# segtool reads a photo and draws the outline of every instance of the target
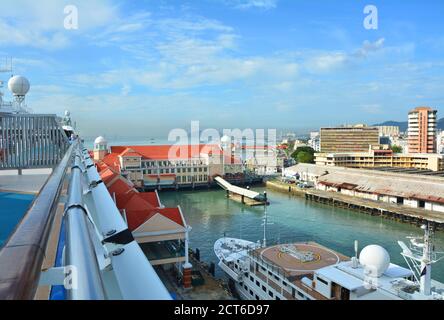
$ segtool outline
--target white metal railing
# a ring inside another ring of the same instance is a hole
[[[37,114],[0,114],[0,169],[17,169],[40,168],[48,168],[55,167],[61,160],[69,147],[69,142],[65,133],[59,124],[55,115]]]
[[[171,296],[133,237],[107,189],[101,180],[96,168],[86,149],[82,149],[82,144],[76,141],[75,152],[68,192],[68,200],[65,207],[65,242],[63,268],[54,268],[46,272],[66,272],[66,267],[73,271],[71,282],[68,288],[65,283],[60,283],[61,275],[42,277],[51,285],[64,284],[68,299],[73,300],[101,300],[105,299],[144,300],[171,300]]]

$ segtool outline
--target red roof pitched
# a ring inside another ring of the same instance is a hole
[[[113,169],[114,171],[119,172],[120,172],[120,162],[118,158],[118,154],[113,153],[110,153],[106,154],[102,161],[105,164]]]
[[[151,205],[151,206],[156,207],[160,207],[159,199],[157,193],[155,192],[142,192],[144,193],[139,193],[140,197],[141,197]]]
[[[177,159],[186,159],[195,158],[200,156],[200,154],[220,154],[221,151],[218,145],[209,145],[202,144],[198,145],[162,145],[140,146],[111,146],[111,154],[120,155],[125,154],[125,152],[133,152],[139,154],[146,159],[158,160]]]
[[[110,194],[115,196],[117,207],[121,210],[125,209],[129,229],[133,231],[147,221],[157,213],[185,227],[185,222],[182,218],[179,208],[160,208],[160,203],[156,192],[147,192],[141,193],[136,190],[132,184],[109,167],[104,162],[100,164],[102,169],[100,173],[101,178],[107,187]]]

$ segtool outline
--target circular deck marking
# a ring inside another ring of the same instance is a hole
[[[266,248],[260,253],[261,258],[266,258],[275,264],[277,264],[283,269],[287,271],[294,272],[307,272],[314,271],[318,269],[329,265],[336,264],[340,261],[340,257],[332,250],[315,245],[311,244],[294,244],[295,247],[300,247],[300,249],[305,251],[310,248],[315,258],[314,260],[304,262],[289,254],[281,252],[279,249],[281,245],[277,245]],[[297,269],[298,265],[305,268],[298,268]],[[273,251],[277,251],[275,256]],[[278,259],[279,263],[275,260]],[[310,264],[312,265],[310,269]]]

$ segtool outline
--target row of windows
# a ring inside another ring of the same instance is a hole
[[[177,181],[180,182],[190,182],[190,183],[194,181],[200,182],[204,182],[208,181],[208,176],[206,175],[198,175],[193,181],[193,176],[181,176],[177,177]]]
[[[179,166],[183,167],[184,166],[196,166],[203,165],[205,164],[201,161],[195,162],[183,162],[173,163],[169,161],[145,161],[141,164],[145,167],[164,167]]]
[[[254,285],[255,283],[257,287],[260,288],[267,294],[267,289],[265,285],[261,285],[259,281],[254,279],[255,278],[251,275],[249,276],[250,280]],[[272,290],[268,290],[268,294],[272,299],[275,296]],[[280,300],[280,299],[276,294],[276,300]],[[250,289],[250,293],[252,296],[252,292]],[[255,299],[259,300],[258,298]]]
[[[200,167],[198,168],[194,168],[194,170],[191,169],[193,168],[187,168],[167,169],[158,169],[160,170],[154,169],[147,169],[143,170],[143,174],[157,174],[158,171],[160,175],[161,174],[167,174],[184,173],[188,173],[195,172],[193,173],[202,172],[207,172],[207,168],[205,166],[204,168]]]

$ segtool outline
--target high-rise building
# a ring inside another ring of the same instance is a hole
[[[354,126],[350,126],[326,128],[321,128],[320,135],[320,151],[328,153],[347,152],[368,152],[371,145],[379,145],[379,129],[376,127],[370,127],[363,125],[356,125]]]
[[[436,127],[437,111],[429,107],[418,107],[413,110],[409,112],[408,119],[408,129],[409,151],[411,153],[436,153]]]

